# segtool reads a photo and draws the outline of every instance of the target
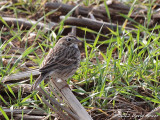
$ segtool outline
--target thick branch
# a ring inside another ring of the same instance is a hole
[[[108,27],[109,28],[113,30],[116,30],[117,29],[117,25],[119,29],[122,29],[122,26],[111,23],[99,21],[87,18],[81,18],[69,17],[65,20],[64,24],[67,25],[71,25],[85,27],[95,30],[100,30],[100,29],[103,25],[102,31],[109,32],[109,31]],[[126,30],[134,30],[133,28],[125,27]],[[64,19],[65,17],[66,16],[61,16],[60,19]]]
[[[63,98],[66,104],[67,103],[70,107],[79,117],[79,119],[77,120],[92,120],[91,116],[88,114],[84,108],[77,99],[71,91],[66,82],[67,81],[63,81],[59,79],[60,80],[56,79],[52,79],[51,82],[51,83],[56,89]],[[59,82],[60,81],[62,82]]]
[[[0,79],[2,79],[1,83],[2,81],[3,83],[11,80],[18,80],[30,77],[31,73],[33,75],[38,75],[41,73],[37,70],[39,69],[35,69],[33,70],[22,72],[21,72],[14,74],[9,75],[4,77],[3,80],[0,76]]]
[[[52,27],[58,25],[56,23],[52,22],[48,24],[45,24],[39,21],[27,20],[28,19],[18,18],[14,18],[6,17],[2,17],[2,18],[10,27],[12,24],[17,25],[18,23],[19,26],[23,25],[23,27],[27,27],[30,28],[34,25],[37,25],[35,26],[37,29],[41,29],[39,28],[44,29],[44,32],[48,32],[47,31],[52,29]],[[0,23],[5,24],[1,21],[0,19]]]
[[[95,17],[105,19],[106,21],[107,17],[107,13],[105,9],[105,8],[104,6],[102,10],[101,8],[85,7],[79,6],[76,11],[76,15],[78,12],[78,15],[87,16],[91,11],[92,13]],[[55,2],[53,3],[49,2],[45,4],[45,7],[51,9],[55,9],[60,8],[57,10],[62,12],[62,14],[66,14],[67,13],[75,7],[75,5],[69,5]],[[128,11],[127,12],[126,7],[123,11],[124,6],[123,9],[121,6],[121,9],[115,9],[109,8],[110,14],[113,15],[114,15],[120,12],[121,13],[126,13],[127,15]]]

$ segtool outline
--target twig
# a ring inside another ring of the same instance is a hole
[[[76,36],[76,26],[73,26],[72,29],[71,33],[75,36]]]
[[[156,113],[160,113],[160,106],[156,108],[147,114],[142,118],[139,120],[150,120],[153,119],[151,120],[155,119],[159,120],[160,118],[158,114]]]
[[[65,119],[68,120],[69,120],[68,116],[67,116],[64,114],[63,113],[61,110],[57,110],[48,102],[43,98],[41,98],[44,103],[56,113],[62,118],[65,120]]]
[[[51,92],[52,90],[52,92],[61,103],[63,102],[63,100],[57,93],[55,89],[54,91],[54,89],[49,83],[48,85]]]
[[[9,113],[13,112],[15,114],[21,114],[23,110],[24,115],[25,114],[34,115],[40,115],[38,116],[42,115],[40,116],[46,115],[46,113],[40,110],[37,110],[33,109],[35,110],[31,109],[14,109],[12,110],[7,108],[3,108],[3,111],[7,112],[5,113]],[[1,112],[0,111],[0,113],[1,113]]]
[[[79,120],[78,116],[77,116],[69,110],[62,106],[52,97],[52,98],[40,87],[36,89],[49,99],[52,104],[54,104],[57,109],[60,110],[62,109],[74,118],[74,119]]]
[[[21,88],[24,93],[31,93],[30,88],[31,90],[31,85],[29,84],[18,84],[14,86],[13,85],[12,89],[14,93],[18,93],[20,89]]]
[[[44,116],[38,116],[40,115],[35,116],[31,115],[23,115],[23,120],[43,120]],[[18,115],[14,115],[16,116],[15,119],[15,120],[19,120],[21,118],[22,120],[22,114],[16,114]]]

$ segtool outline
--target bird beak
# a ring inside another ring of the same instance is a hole
[[[78,43],[76,44],[83,42],[81,41],[78,39],[77,38],[75,42]]]

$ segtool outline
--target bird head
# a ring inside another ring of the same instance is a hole
[[[77,37],[70,35],[66,36],[65,36],[58,40],[60,41],[57,41],[61,44],[69,46],[74,46],[81,42],[81,41],[77,39]]]

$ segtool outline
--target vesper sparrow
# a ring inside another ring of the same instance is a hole
[[[74,74],[79,66],[80,60],[80,51],[78,47],[78,43],[82,42],[75,37],[76,36],[70,35],[66,35],[68,36],[63,37],[60,39],[58,41],[54,47],[55,48],[50,49],[49,53],[48,54],[42,63],[40,68],[39,70],[41,73],[32,86],[31,90],[33,90],[37,88],[37,87],[40,83],[42,81],[48,76],[53,76],[54,78],[58,78],[64,80],[66,80]]]

